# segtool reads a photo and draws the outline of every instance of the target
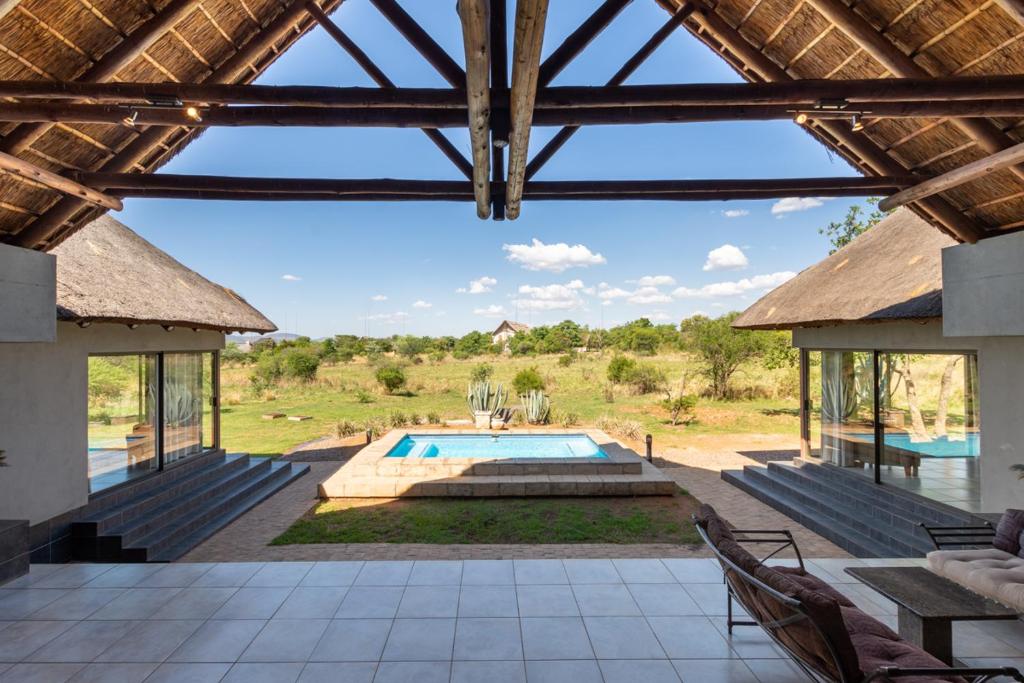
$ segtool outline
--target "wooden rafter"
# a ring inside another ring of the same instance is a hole
[[[518,218],[520,212],[531,127],[534,113],[533,108],[537,88],[540,62],[548,4],[548,0],[517,0],[509,110],[510,131],[509,144],[508,178],[506,186],[506,217],[511,220]]]
[[[465,86],[466,74],[443,48],[394,0],[371,0],[372,3],[407,40],[438,72],[452,87],[461,88]]]
[[[931,178],[884,199],[879,204],[879,208],[888,211],[910,203],[985,177],[1000,169],[1006,168],[1024,161],[1024,143],[1021,143],[979,160],[972,162],[934,178]]]
[[[693,10],[694,6],[689,3],[684,3],[682,7],[651,36],[624,64],[607,82],[606,86],[621,86],[671,34]],[[526,181],[530,180],[557,151],[579,130],[580,126],[566,126],[559,130],[541,149],[527,165],[525,175]]]
[[[110,209],[119,210],[123,208],[122,202],[118,199],[42,168],[15,156],[0,152],[0,170],[31,180],[63,194],[70,195],[90,203]]]
[[[538,87],[545,87],[596,38],[632,0],[606,0],[569,35],[543,62],[540,66],[538,80]]]
[[[508,64],[507,41],[507,8],[505,0],[490,0],[490,34],[492,107],[496,98],[500,98],[503,106],[498,114],[492,109],[490,126],[491,130],[492,184],[492,217],[497,221],[505,220],[505,148],[508,142],[509,127],[508,116]]]
[[[394,83],[346,33],[312,0],[307,0],[306,9],[335,42],[339,44],[367,74],[374,81],[389,94],[393,94],[396,88]],[[436,129],[424,128],[423,132],[438,148],[468,178],[472,178],[472,165],[444,135]],[[242,86],[212,84],[211,88],[246,89],[257,88],[261,86],[247,85]],[[188,98],[199,101],[210,101],[203,97]]]
[[[78,80],[93,82],[107,81],[141,54],[195,8],[199,0],[172,0],[168,5],[97,60]],[[48,130],[48,124],[39,123],[31,125],[20,126],[5,136],[0,146],[0,150],[10,154],[17,154],[30,146]]]
[[[466,69],[466,90],[468,125],[473,157],[473,189],[479,218],[487,218],[491,215],[490,140],[490,69],[490,21],[488,0],[458,0],[458,9],[462,27]]]

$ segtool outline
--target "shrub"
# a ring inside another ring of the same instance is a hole
[[[407,379],[404,370],[401,366],[394,364],[387,364],[378,368],[376,372],[376,379],[385,389],[389,393],[394,393],[400,390],[406,385]]]
[[[441,424],[441,417],[439,413],[433,412],[428,412],[426,416],[427,423],[432,425]]]
[[[626,376],[636,368],[636,361],[628,357],[616,355],[610,362],[607,369],[607,376],[609,381],[615,384],[624,383],[627,381]]]
[[[366,404],[374,402],[374,398],[372,394],[364,389],[359,389],[355,392],[355,396],[358,403]]]
[[[354,421],[343,419],[337,422],[335,426],[335,433],[338,438],[345,438],[353,436],[360,431],[360,427]]]
[[[389,415],[388,420],[389,425],[393,428],[399,428],[409,424],[409,420],[403,412],[396,410]]]
[[[694,410],[697,403],[697,396],[688,394],[673,396],[671,394],[661,402],[661,406],[669,412],[673,427],[679,424],[690,424],[696,417]]]
[[[492,365],[487,363],[480,363],[473,367],[470,374],[470,380],[473,382],[483,382],[490,379],[493,375],[494,369]]]
[[[560,356],[558,360],[558,365],[561,367],[568,367],[578,360],[578,353],[574,350],[570,350],[570,351]]]
[[[643,435],[643,426],[639,422],[632,420],[627,420],[605,415],[598,418],[595,424],[601,430],[620,437],[632,440],[639,440]]]
[[[513,387],[516,394],[520,396],[526,395],[534,391],[543,391],[545,388],[545,382],[539,371],[536,367],[530,367],[519,371],[515,376],[513,382]]]
[[[422,420],[419,414],[414,412],[409,414],[409,425],[416,426],[420,424]]]
[[[615,397],[614,386],[611,384],[602,384],[602,391],[603,397],[606,403],[614,403]]]
[[[249,379],[254,391],[261,392],[276,384],[281,379],[283,372],[279,357],[274,354],[270,353],[261,355],[252,372]]]
[[[640,394],[647,394],[655,392],[663,387],[667,379],[664,371],[650,363],[640,363],[626,374],[625,380],[632,388],[635,393]]]
[[[569,411],[560,414],[558,421],[562,426],[567,428],[576,426],[580,424],[580,416],[576,413]]]
[[[310,382],[315,379],[320,362],[319,356],[310,348],[298,347],[293,347],[285,350],[282,355],[281,364],[284,375],[305,382]]]
[[[443,350],[435,350],[430,353],[429,357],[432,362],[439,363],[444,361],[447,356],[447,352]]]
[[[371,440],[378,438],[387,431],[387,426],[383,419],[375,416],[367,420],[364,425],[365,431],[369,432]]]

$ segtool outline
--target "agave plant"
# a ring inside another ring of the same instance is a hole
[[[469,383],[467,399],[470,408],[473,413],[487,413],[492,417],[501,411],[505,406],[508,396],[508,392],[499,382],[493,390],[490,381],[486,380]]]
[[[200,397],[196,395],[186,383],[177,381],[166,381],[164,389],[164,414],[165,422],[170,426],[185,426],[195,424],[198,417],[202,410]]]
[[[521,397],[522,406],[527,420],[530,424],[545,424],[548,420],[550,412],[550,401],[545,394],[543,390],[533,390]]]

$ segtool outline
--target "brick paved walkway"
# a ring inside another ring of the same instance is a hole
[[[318,560],[434,560],[561,558],[629,558],[700,557],[708,554],[704,547],[663,544],[618,545],[612,544],[473,545],[393,544],[318,544],[267,546],[270,541],[285,530],[317,502],[316,485],[333,474],[343,462],[310,462],[311,472],[265,501],[183,557],[182,562]],[[720,469],[737,468],[757,461],[735,452],[709,452],[693,450],[669,449],[659,455],[658,463],[664,472],[700,500],[712,504],[735,526],[750,528],[787,528],[793,531],[806,557],[849,557],[843,550],[720,479]]]

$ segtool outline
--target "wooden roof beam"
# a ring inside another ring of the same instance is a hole
[[[690,3],[686,3],[651,36],[624,64],[607,82],[606,86],[621,86],[628,78],[669,36],[692,12],[695,7]],[[541,149],[527,165],[525,175],[527,181],[531,179],[564,144],[579,130],[580,126],[566,126],[559,130]]]
[[[56,191],[108,209],[120,210],[124,207],[120,200],[62,176],[61,176],[15,156],[0,152],[0,169],[7,172],[43,185]]]
[[[936,177],[924,181],[884,199],[879,204],[879,208],[887,212],[910,203],[985,177],[996,171],[1019,163],[1024,162],[1024,143],[1020,143],[983,159],[975,161]]]
[[[396,90],[395,84],[345,32],[312,0],[307,0],[306,9],[331,38],[341,46],[378,86],[386,91]],[[444,135],[436,129],[424,128],[423,132],[438,148],[468,178],[472,178],[472,165]],[[252,88],[261,86],[233,86],[235,87]]]
[[[932,75],[902,51],[885,36],[841,0],[807,0],[814,8],[893,74],[905,78],[927,78]],[[952,118],[952,122],[965,134],[976,141],[986,152],[994,153],[1013,145],[1014,141],[990,121],[978,118]],[[1020,178],[1024,180],[1024,169],[1015,166],[1010,169]]]
[[[172,0],[168,5],[140,26],[101,57],[84,73],[76,80],[92,82],[102,82],[110,79],[151,46],[196,7],[198,0]],[[29,147],[50,129],[50,125],[45,123],[19,126],[3,138],[0,148],[4,152],[16,155]]]
[[[784,82],[796,80],[781,67],[761,52],[715,12],[701,4],[691,18],[741,61],[747,70],[742,72],[748,79],[752,75],[769,82]],[[861,133],[853,131],[845,122],[812,121],[815,127],[819,128],[863,165],[879,175],[904,175],[909,171],[900,163],[881,150],[874,141]],[[967,242],[976,242],[984,233],[982,227],[968,218],[943,198],[933,197],[917,203],[934,220],[960,239]],[[685,27],[700,38],[699,30],[684,22]]]
[[[369,0],[408,41],[438,72],[451,85],[456,88],[464,88],[466,81],[466,75],[464,71],[438,43],[394,0]]]
[[[491,78],[491,97],[492,106],[499,97],[502,105],[497,116],[492,108],[491,119],[492,191],[491,190],[492,216],[495,221],[505,221],[505,148],[508,142],[509,131],[508,110],[508,95],[507,8],[505,0],[490,0],[491,9],[490,24]]]
[[[606,0],[543,61],[540,67],[538,81],[538,87],[545,87],[595,39],[632,0]]]
[[[233,55],[226,60],[206,78],[206,82],[217,83],[235,82],[247,68],[250,62],[295,29],[296,22],[305,14],[304,0],[294,0],[255,34]],[[17,246],[33,248],[48,240],[59,231],[63,224],[74,217],[82,206],[81,200],[65,196],[53,205],[17,234],[11,242]],[[123,148],[114,156],[101,165],[100,170],[107,172],[126,172],[158,150],[178,129],[152,127],[147,129]]]
[[[490,10],[488,0],[458,0],[458,9],[462,27],[466,68],[466,78],[465,82],[468,114],[468,122],[473,161],[472,180],[478,218],[485,219],[491,215],[490,139],[490,113],[491,109],[490,96]]]
[[[509,113],[510,127],[508,177],[506,188],[506,216],[512,221],[519,216],[525,177],[529,140],[532,123],[548,4],[548,0],[517,0],[515,31],[513,47],[513,65],[510,94]]]

